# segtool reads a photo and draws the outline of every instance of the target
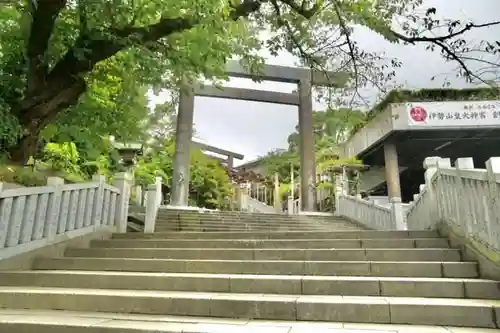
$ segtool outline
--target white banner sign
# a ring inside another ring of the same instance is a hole
[[[500,125],[500,101],[462,101],[460,102],[435,102],[407,103],[407,111],[408,121],[410,126],[434,127],[477,126],[483,126]]]

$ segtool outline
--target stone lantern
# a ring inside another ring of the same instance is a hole
[[[112,139],[113,147],[117,150],[120,156],[120,162],[126,170],[128,170],[135,165],[137,156],[142,156],[143,152],[143,145],[140,143],[127,143],[115,142],[113,137]]]

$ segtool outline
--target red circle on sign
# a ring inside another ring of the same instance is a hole
[[[416,107],[412,107],[410,110],[410,117],[416,122],[424,122],[427,118],[427,112],[423,107],[417,106]]]

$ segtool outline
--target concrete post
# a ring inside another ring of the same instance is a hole
[[[132,179],[132,175],[127,172],[122,172],[124,173],[119,173],[114,176],[114,185],[119,189],[120,193],[117,204],[115,212],[115,225],[118,232],[125,233],[127,230],[127,226],[128,212],[130,196]]]
[[[341,173],[336,173],[335,176],[335,185],[334,183],[335,189],[335,206],[334,215],[339,216],[340,214],[339,215],[340,209],[339,211],[340,203],[340,196],[344,193],[343,178],[343,174]]]
[[[274,193],[273,197],[274,201],[274,206],[275,210],[277,213],[281,213],[282,211],[279,189],[280,185],[279,184],[279,174],[276,172],[274,176]]]
[[[396,228],[396,230],[408,230],[405,213],[402,204],[401,198],[393,197],[395,198],[390,198],[390,202],[392,215],[392,223]]]
[[[342,166],[341,177],[341,187],[342,193],[347,194],[345,195],[350,195],[349,186],[349,179],[347,171],[345,166]]]
[[[389,201],[392,211],[392,223],[396,228],[398,230],[407,230],[406,218],[404,212],[402,205],[400,181],[398,157],[396,145],[392,142],[388,142],[384,144],[384,151],[385,165],[386,179]]]
[[[156,194],[157,188],[155,184],[149,184],[146,189],[146,195],[147,199],[145,219],[144,232],[147,233],[153,233],[155,229],[155,225],[157,213],[158,208],[156,200]]]
[[[240,195],[240,211],[248,211],[248,202],[250,195],[250,191],[248,187],[249,186],[245,186],[247,187],[241,188]]]
[[[455,201],[463,203],[457,207],[458,215],[457,220],[461,221],[465,226],[466,230],[468,234],[473,234],[472,225],[474,222],[473,218],[471,218],[470,214],[473,210],[473,203],[468,200],[460,200],[466,197],[468,192],[470,189],[469,185],[464,183],[462,177],[462,171],[470,170],[474,170],[474,162],[473,157],[457,158],[454,165],[457,170],[457,176],[459,177],[454,177],[456,190],[456,194]]]
[[[486,231],[489,237],[488,243],[494,248],[500,248],[500,216],[499,191],[498,186],[500,175],[500,157],[492,157],[486,161],[486,166],[488,178],[488,185],[490,196],[489,194],[488,213],[489,217]]]
[[[400,180],[398,160],[398,156],[396,146],[393,142],[386,142],[384,146],[385,170],[389,201],[393,198],[399,198],[401,201],[401,193]]]
[[[194,93],[191,86],[187,86],[182,89],[180,93],[176,132],[176,140],[173,167],[171,200],[170,205],[188,207],[189,188],[190,174],[189,175],[190,156],[190,152],[193,130],[194,104]]]
[[[235,209],[241,211],[242,205],[241,198],[242,200],[242,190],[239,184],[236,184],[234,188],[234,195]]]
[[[44,230],[44,237],[50,240],[54,239],[57,233],[58,229],[60,214],[60,210],[62,195],[62,187],[64,184],[64,179],[59,177],[47,177],[47,186],[54,186],[54,191],[49,197],[47,216],[48,221]],[[99,190],[104,182],[104,176],[101,182],[100,177],[98,180],[100,185],[96,192],[95,196],[98,197],[100,193],[99,194]],[[96,199],[93,204],[94,212],[97,212]],[[97,223],[97,222],[93,215],[92,223]],[[101,204],[100,206],[102,210],[102,200],[100,202]],[[99,223],[100,221],[100,214],[99,216]],[[95,179],[93,176],[93,180]]]
[[[157,176],[155,180],[156,194],[156,198],[155,198],[157,206],[161,206],[163,197],[162,188],[162,177],[158,176]]]
[[[92,221],[93,225],[97,228],[101,225],[103,211],[104,193],[104,184],[107,178],[103,175],[93,175],[92,181],[98,183],[98,187],[95,194],[94,201],[94,209],[92,215]]]
[[[293,215],[295,214],[294,207],[293,203],[294,201],[293,197],[289,196],[288,195],[287,202],[287,211],[288,215]]]
[[[227,159],[227,166],[229,170],[233,169],[234,165],[234,157],[232,156],[228,156]]]
[[[143,195],[142,186],[140,185],[136,185],[135,188],[135,201],[138,206],[143,206]]]
[[[312,88],[310,80],[301,80],[298,85],[299,99],[299,115],[300,159],[301,169],[300,167],[301,183],[300,193],[301,201],[301,211],[314,211],[316,201],[315,170],[315,152],[313,127],[312,92]]]

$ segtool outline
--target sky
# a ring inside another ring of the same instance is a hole
[[[245,157],[243,161],[235,161],[236,165],[256,159],[271,150],[279,148],[287,148],[287,136],[294,131],[298,121],[298,110],[296,106],[292,106],[204,97],[196,97],[194,120],[196,135],[196,140],[227,150],[242,153]],[[396,71],[396,84],[400,84],[409,89],[418,88],[441,87],[444,77],[439,75],[437,80],[430,80],[433,76],[453,72],[454,65],[447,65],[437,52],[426,51],[424,45],[410,46],[389,43],[373,32],[363,30],[356,32],[355,39],[363,49],[372,52],[379,52],[399,59],[403,66]],[[424,2],[424,8],[435,6],[440,14],[448,18],[486,22],[500,19],[500,0],[495,0],[429,0]],[[292,93],[296,85],[271,82],[255,83],[248,79],[231,78],[224,86]],[[268,54],[263,54],[268,64],[288,66],[294,66],[297,60],[289,54],[285,53],[273,58]],[[489,28],[469,35],[469,38],[493,38],[489,36],[500,36],[500,28]],[[152,104],[164,101],[164,93],[157,96],[150,96]],[[454,80],[453,86],[459,88],[464,87],[466,83]],[[314,101],[314,110],[324,109],[324,105]]]

